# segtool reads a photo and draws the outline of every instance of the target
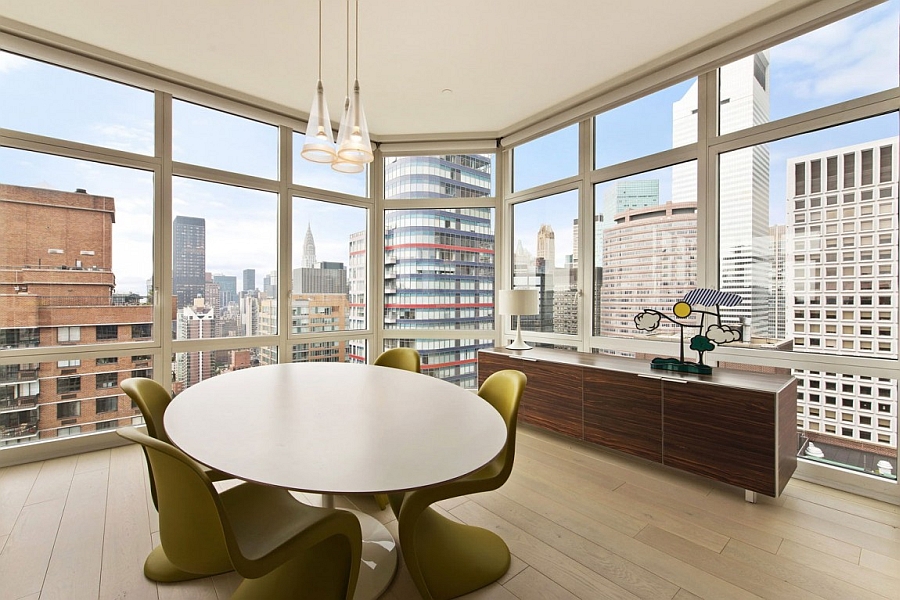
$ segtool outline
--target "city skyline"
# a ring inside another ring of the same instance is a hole
[[[65,138],[152,156],[152,94],[93,78],[86,89],[83,76],[0,51],[0,83],[6,91],[0,98],[0,126]],[[896,2],[889,2],[775,47],[771,51],[771,116],[772,120],[884,88],[885,72],[896,81],[898,54],[889,49],[897,46]],[[147,279],[152,275],[152,244],[145,226],[152,218],[152,178],[150,173],[110,167],[62,159],[53,166],[17,150],[0,149],[0,182],[69,191],[84,187],[88,192],[116,197],[121,207],[116,229],[117,292],[145,293]],[[265,255],[246,256],[242,261],[230,255],[235,233],[229,223],[213,224],[211,216],[227,209],[230,221],[259,229],[255,238],[275,236],[275,225],[259,219],[253,207],[261,200],[248,200],[244,190],[222,186],[218,194],[209,195],[189,184],[173,197],[173,214],[208,218],[209,271],[235,275],[248,267],[263,275],[276,267]],[[647,147],[662,149],[671,147],[671,141],[650,143],[651,138],[671,131],[671,102],[691,84],[685,81],[654,101],[659,110],[624,106],[604,114],[617,114],[605,128],[614,151],[608,163],[644,154]],[[212,122],[221,132],[215,139],[233,140],[236,132],[247,129],[246,120],[219,119],[184,102],[173,135],[174,140],[209,139],[208,134],[194,136],[194,131],[206,131]],[[577,135],[565,134],[561,141],[570,150],[541,153],[542,164],[522,162],[519,171],[539,171],[548,182],[577,171]],[[866,124],[870,134],[850,140],[827,139],[835,134],[829,129],[814,135],[822,142],[810,147],[810,139],[785,141],[770,151],[772,165],[785,164],[786,158],[814,152],[817,147],[833,147],[885,137]],[[360,193],[359,179],[321,169],[295,156],[296,174],[307,185],[349,193]],[[558,267],[571,251],[570,223],[554,222],[520,213],[521,240],[533,251],[539,225],[549,223],[557,234]],[[317,224],[323,259],[347,262],[342,250],[353,231],[341,230],[341,222],[324,216]],[[210,155],[230,151],[234,145],[209,143],[203,148],[177,146],[176,155],[210,165],[228,164]],[[783,175],[772,178],[770,214],[784,216]],[[251,156],[275,156],[275,148],[260,142],[250,146],[241,141],[241,149]],[[546,157],[568,156],[561,165]],[[253,171],[255,167],[238,165],[239,172]],[[57,97],[66,97],[67,103],[52,102]]]

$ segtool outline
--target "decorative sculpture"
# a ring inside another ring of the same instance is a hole
[[[633,318],[637,329],[643,331],[653,331],[658,328],[663,318],[674,324],[680,329],[680,358],[654,358],[651,362],[651,368],[691,373],[708,374],[712,373],[712,367],[703,363],[705,353],[714,350],[717,345],[738,341],[742,339],[742,331],[721,322],[720,306],[738,306],[743,299],[736,294],[705,288],[699,288],[686,293],[682,299],[673,305],[672,313],[675,318],[653,309],[645,309]],[[695,328],[699,331],[690,340],[690,349],[698,353],[697,363],[685,361],[684,354],[684,328]],[[700,314],[699,324],[686,323],[682,321],[695,314]],[[707,317],[714,318],[714,322],[707,324]],[[695,305],[701,305],[704,309],[698,309]]]

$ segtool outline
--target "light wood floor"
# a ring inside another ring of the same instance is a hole
[[[746,504],[741,490],[568,441],[530,428],[520,428],[515,468],[509,482],[498,491],[442,503],[440,508],[459,520],[492,529],[504,537],[514,556],[511,569],[498,583],[468,596],[469,600],[506,599],[696,599],[725,600],[749,598],[862,600],[881,599],[900,600],[900,508],[795,480],[778,500],[761,497],[759,505]],[[142,577],[142,562],[158,539],[156,514],[149,498],[145,463],[139,448],[131,446],[0,469],[0,599],[226,599],[240,581],[234,574],[179,584],[157,584]],[[400,600],[419,597],[402,565],[384,598]],[[397,535],[391,510],[379,511],[371,497],[342,499],[378,517]]]

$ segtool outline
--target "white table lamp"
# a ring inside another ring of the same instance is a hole
[[[521,350],[531,349],[532,348],[523,341],[521,331],[521,315],[529,315],[538,314],[539,310],[539,302],[538,291],[534,289],[515,289],[513,290],[500,290],[499,295],[499,304],[498,309],[501,314],[506,315],[517,316],[517,331],[515,341],[505,347],[508,349]]]

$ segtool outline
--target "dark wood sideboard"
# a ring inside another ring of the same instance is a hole
[[[478,369],[479,384],[494,371],[511,368],[524,372],[529,378],[519,411],[519,420],[569,436],[743,488],[749,501],[755,501],[755,492],[778,498],[794,471],[797,463],[796,404],[797,382],[792,376],[716,368],[711,375],[697,375],[650,369],[649,361],[542,348],[523,351],[496,348],[479,352]]]

